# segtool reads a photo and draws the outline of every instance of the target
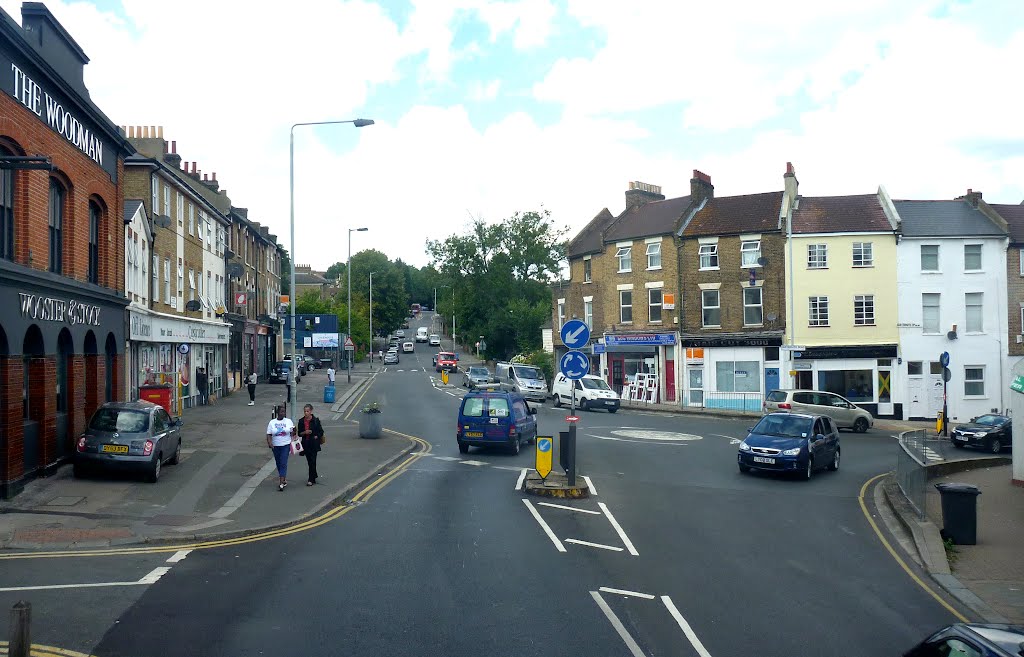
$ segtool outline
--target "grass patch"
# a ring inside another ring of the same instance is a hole
[[[948,563],[952,566],[959,559],[959,549],[951,538],[944,538],[943,543],[945,552]]]

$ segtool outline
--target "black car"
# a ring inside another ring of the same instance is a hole
[[[969,446],[974,447],[981,447],[994,454],[1000,453],[1003,449],[1012,447],[1012,423],[1009,417],[996,414],[986,414],[972,419],[968,424],[956,426],[953,430],[951,436],[951,441],[954,447],[961,448]]]
[[[912,649],[904,653],[904,657],[945,657],[957,655],[975,655],[989,657],[1018,657],[1024,653],[1024,626],[1000,624],[953,624],[933,634]]]
[[[291,360],[283,360],[277,362],[271,371],[269,378],[269,383],[288,383],[288,376],[291,374],[292,364]]]

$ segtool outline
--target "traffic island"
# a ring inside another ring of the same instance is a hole
[[[577,475],[576,480],[576,485],[570,486],[566,475],[552,472],[543,480],[536,471],[530,471],[524,483],[524,489],[527,494],[542,497],[569,499],[584,499],[589,497],[590,493],[586,480]]]

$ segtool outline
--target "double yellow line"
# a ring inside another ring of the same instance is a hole
[[[30,650],[31,657],[93,657],[92,655],[55,647],[37,644],[32,644]],[[6,641],[0,641],[0,655],[8,655],[9,643]]]

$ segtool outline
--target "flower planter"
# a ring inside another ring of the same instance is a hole
[[[379,412],[361,412],[359,422],[359,433],[361,438],[368,439],[376,439],[381,437],[382,427],[382,414]]]

